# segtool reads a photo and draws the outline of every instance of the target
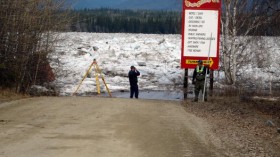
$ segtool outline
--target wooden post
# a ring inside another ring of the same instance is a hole
[[[184,80],[184,100],[188,99],[187,98],[188,90],[188,69],[185,69]]]
[[[213,94],[213,90],[214,76],[214,71],[212,70],[210,70],[210,81],[209,92],[209,96],[212,96]]]

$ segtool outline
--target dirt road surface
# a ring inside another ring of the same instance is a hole
[[[164,101],[109,98],[77,97],[41,97],[15,101],[0,104],[0,157],[102,157],[168,157],[209,156],[222,156],[213,145],[210,141],[211,134],[206,123],[202,120],[186,112],[179,101]]]

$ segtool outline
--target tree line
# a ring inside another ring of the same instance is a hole
[[[181,13],[174,11],[159,11],[137,10],[128,10],[108,9],[104,8],[102,9],[88,9],[72,11],[73,19],[70,28],[71,31],[86,32],[93,32],[116,33],[130,33],[163,34],[179,34],[181,31]]]
[[[71,12],[72,20],[69,29],[70,31],[83,32],[91,32],[114,33],[136,33],[159,34],[181,34],[182,26],[182,12],[178,11],[161,11],[139,10],[123,10],[103,8],[101,9],[92,9],[74,10]],[[277,36],[276,32],[279,30],[278,27],[280,23],[278,14],[275,14],[275,10],[272,10],[278,8],[272,8],[271,3],[276,0],[269,0],[272,1],[268,4],[265,4],[269,1],[262,0],[258,0],[253,3],[249,3],[249,0],[244,1],[234,0],[231,5],[241,6],[239,7],[243,9],[239,9],[237,10],[235,18],[239,18],[238,22],[240,23],[236,26],[239,31],[236,33],[239,35],[245,34],[255,36]],[[251,23],[251,19],[256,17],[263,20],[262,24],[257,25],[247,33],[249,25]],[[225,14],[228,12],[226,8],[232,9],[232,6],[226,6],[228,0],[226,0],[222,11],[222,15],[223,21],[231,16],[230,14]],[[264,21],[263,18],[267,18]]]

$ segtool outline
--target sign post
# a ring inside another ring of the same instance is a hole
[[[221,15],[221,0],[183,0],[183,13],[182,18],[183,16],[182,25],[182,43],[181,64],[181,68],[188,69],[195,69],[199,60],[202,60],[204,65],[208,65],[211,70],[215,70],[219,68],[219,51],[220,35],[220,31],[221,23],[220,25]],[[203,102],[204,100],[204,94],[203,92]],[[204,87],[204,93],[205,89],[206,85]],[[206,84],[206,79],[204,83]]]
[[[209,65],[210,70],[214,70],[219,68],[219,46],[220,38],[221,0],[183,0],[183,10],[182,45],[181,68],[188,68],[193,69],[196,67],[198,60],[202,60],[205,65]],[[209,40],[211,40],[212,43],[209,49]],[[209,54],[209,60],[208,57],[208,52]],[[209,39],[211,35],[213,36]]]

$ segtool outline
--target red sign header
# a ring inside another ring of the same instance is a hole
[[[187,8],[205,8],[209,9],[211,8],[215,9],[214,8],[218,9],[221,8],[221,0],[184,0],[184,7]]]

